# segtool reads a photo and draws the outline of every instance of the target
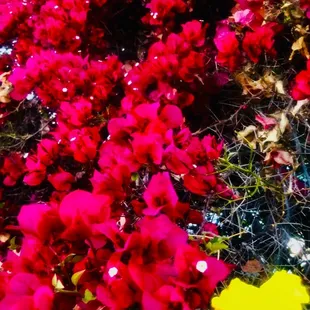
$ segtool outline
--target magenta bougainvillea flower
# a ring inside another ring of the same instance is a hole
[[[21,177],[26,170],[26,168],[23,160],[20,154],[16,153],[11,153],[10,155],[5,157],[4,160],[1,170],[1,173],[4,177],[3,184],[6,186],[14,186],[19,178]]]
[[[282,28],[281,26],[274,23],[268,23],[261,27],[256,28],[254,32],[247,32],[244,38],[242,45],[243,48],[250,60],[256,63],[259,61],[261,54],[262,56],[263,50],[267,54],[272,57],[276,56],[276,51],[274,47],[274,37]]]
[[[215,219],[222,217],[232,200],[240,200],[240,196],[251,197],[268,188],[252,163],[248,167],[230,162],[231,154],[237,152],[234,126],[243,126],[243,121],[257,121],[264,131],[274,130],[279,122],[266,111],[268,105],[274,110],[277,99],[302,100],[310,98],[310,61],[307,47],[309,3],[305,0],[292,4],[274,0],[232,0],[220,5],[215,1],[155,0],[38,0],[8,1],[0,0],[0,248],[0,310],[30,310],[75,309],[79,310],[180,309],[207,309],[218,284],[226,279],[234,267],[226,261],[225,252],[228,243],[222,226],[210,222],[210,211]],[[294,166],[293,152],[275,147],[290,143],[282,134],[290,132],[285,118],[282,130],[264,156],[251,153],[250,160],[259,160],[282,177],[281,166]],[[298,179],[293,168],[289,189],[298,188],[298,194],[307,192],[307,186]],[[234,178],[242,180],[252,178],[258,184],[253,193],[241,184],[229,185]],[[289,48],[293,50],[292,59],[285,59],[286,52],[277,47],[292,37],[296,41]],[[250,113],[246,114],[253,99],[257,103]],[[270,94],[267,105],[263,96],[268,90]],[[284,112],[294,118],[296,110]],[[282,215],[285,219],[290,215],[284,210]],[[296,67],[293,56],[299,58]],[[237,92],[238,100],[231,102]],[[304,102],[297,105],[302,110]],[[220,207],[224,200],[225,210]],[[234,228],[229,227],[232,236]]]
[[[215,44],[219,52],[218,53],[216,59],[217,62],[232,71],[236,70],[240,65],[242,62],[242,56],[239,47],[239,43],[236,37],[236,36],[235,32],[231,31],[220,31],[215,39]]]
[[[307,65],[307,69],[302,71],[296,76],[292,90],[292,95],[294,99],[299,100],[306,99],[310,97],[310,62],[308,59]]]

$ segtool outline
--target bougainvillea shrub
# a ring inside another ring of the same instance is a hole
[[[28,0],[0,0],[0,310],[139,309],[200,309],[233,310],[266,308],[298,310],[309,301],[307,290],[310,274],[310,237],[309,212],[310,190],[309,129],[310,69],[309,34],[310,2],[294,0],[192,0]],[[255,298],[262,303],[251,304]],[[286,302],[280,299],[285,294]]]

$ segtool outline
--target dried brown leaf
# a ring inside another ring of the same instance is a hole
[[[251,260],[247,261],[245,265],[241,267],[242,270],[247,273],[258,273],[262,271],[263,267],[261,263],[258,260],[254,259],[255,260]]]
[[[7,80],[7,76],[11,73],[10,72],[6,72],[0,75],[0,80],[2,83],[2,85],[0,87],[0,102],[3,103],[7,103],[11,101],[10,97],[9,95],[13,88],[11,83]]]
[[[246,143],[254,149],[256,148],[256,146],[257,134],[256,136],[257,127],[253,125],[249,125],[251,126],[247,126],[244,130],[237,132],[237,136],[238,140]]]

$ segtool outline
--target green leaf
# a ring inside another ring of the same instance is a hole
[[[77,286],[78,282],[85,271],[85,270],[86,269],[82,270],[73,274],[71,278],[72,283],[76,286]]]
[[[91,301],[96,300],[96,298],[92,293],[90,290],[86,289],[82,301],[86,304]]]
[[[72,253],[68,255],[68,256],[59,264],[63,266],[67,263],[74,263],[74,264],[81,261],[83,258],[83,256],[81,255],[79,255]]]
[[[230,239],[226,237],[213,237],[206,245],[207,249],[209,250],[211,254],[215,253],[221,250],[227,249],[228,247],[227,243],[226,242]]]
[[[52,279],[52,284],[55,288],[57,283],[58,278],[57,280],[57,276],[55,273]]]
[[[58,279],[56,274],[55,273],[52,279],[52,284],[56,290],[62,290],[64,287],[61,281]]]
[[[131,181],[133,182],[137,181],[139,176],[138,173],[133,173],[131,176]]]
[[[10,246],[8,248],[11,250],[15,250],[19,247],[18,246],[16,243],[16,236],[14,236],[10,241]]]

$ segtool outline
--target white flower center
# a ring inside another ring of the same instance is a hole
[[[115,276],[116,274],[117,276],[118,270],[116,267],[113,267],[109,269],[108,272],[108,273],[111,278]]]
[[[196,265],[196,269],[202,273],[203,273],[207,270],[208,266],[206,261],[198,261]]]

